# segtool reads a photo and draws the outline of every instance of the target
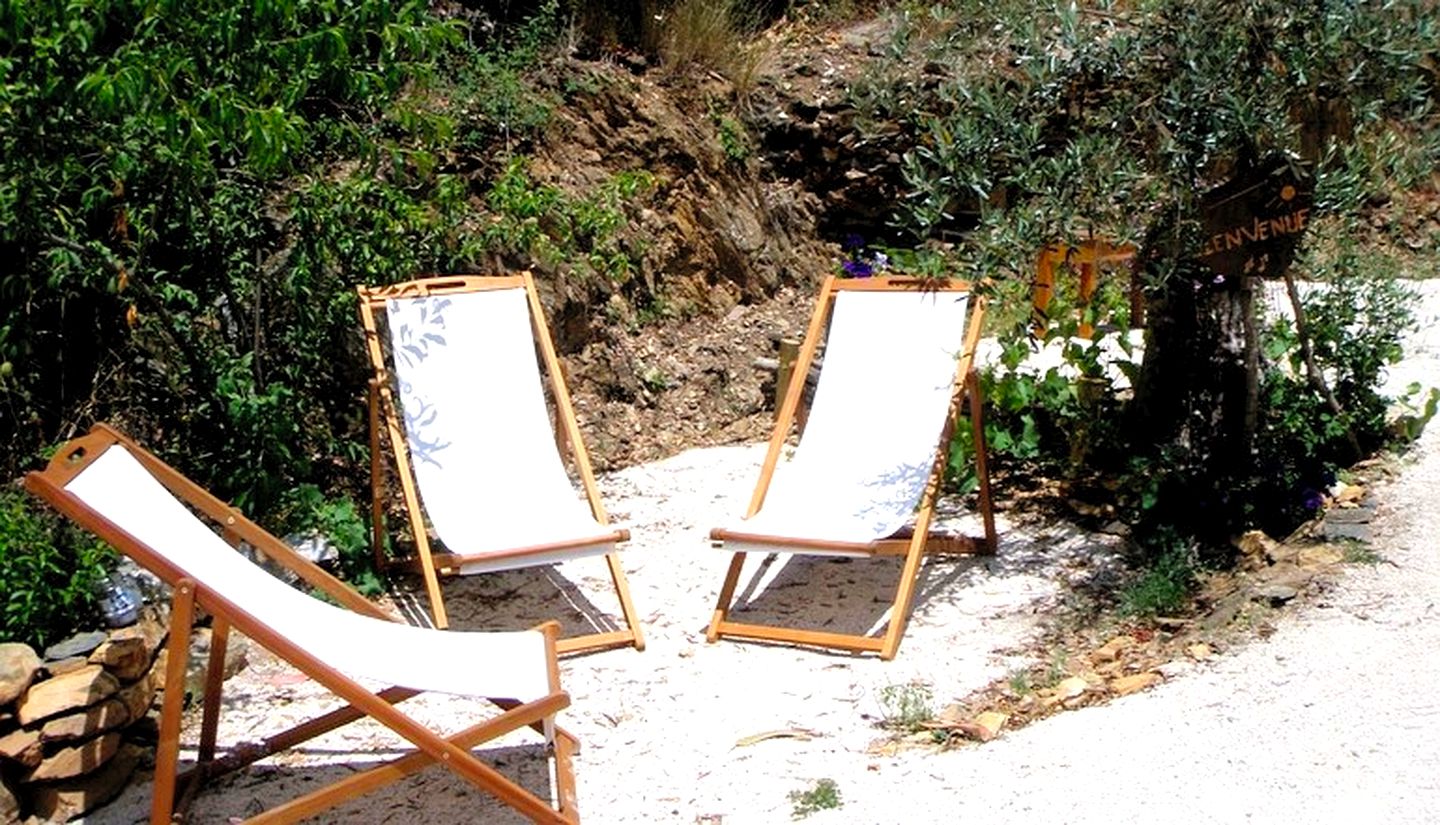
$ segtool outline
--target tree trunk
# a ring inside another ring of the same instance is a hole
[[[1173,526],[1223,547],[1231,534],[1242,526],[1245,517],[1242,491],[1252,474],[1252,445],[1257,421],[1259,357],[1255,331],[1254,278],[1217,279],[1209,269],[1191,262],[1150,292],[1147,303],[1148,326],[1145,351],[1132,410],[1132,445],[1157,444],[1151,457],[1159,462],[1165,479],[1159,511],[1149,514],[1153,524]]]

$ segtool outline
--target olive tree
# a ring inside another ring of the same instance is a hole
[[[917,90],[912,124],[920,130],[919,147],[904,158],[909,195],[900,220],[922,238],[958,230],[954,258],[980,275],[1027,275],[1037,249],[1047,243],[1096,237],[1139,243],[1147,306],[1147,343],[1128,416],[1131,451],[1161,460],[1171,482],[1167,520],[1219,538],[1244,520],[1243,492],[1255,474],[1259,349],[1255,320],[1256,274],[1218,272],[1206,263],[1206,211],[1216,191],[1281,167],[1314,178],[1313,218],[1352,216],[1374,188],[1404,165],[1432,169],[1436,158],[1436,56],[1440,19],[1432,2],[1359,3],[1332,1],[1298,4],[1273,0],[1166,0],[1059,4],[995,0],[905,7],[897,41],[909,60],[922,55],[930,87]]]

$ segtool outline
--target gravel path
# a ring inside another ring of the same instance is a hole
[[[1018,655],[1065,592],[1065,580],[1102,574],[1115,565],[1115,540],[1060,526],[1001,523],[1001,549],[994,559],[927,561],[912,622],[895,662],[738,642],[704,643],[703,634],[727,558],[705,547],[708,528],[732,521],[749,495],[764,446],[709,448],[610,474],[603,481],[607,504],[636,536],[623,555],[649,644],[647,651],[617,650],[564,660],[561,675],[574,701],[562,720],[585,743],[576,763],[582,814],[591,823],[779,823],[791,821],[791,794],[827,777],[837,785],[843,807],[809,816],[808,823],[1009,822],[1341,822],[1431,823],[1440,821],[1440,493],[1440,425],[1431,426],[1396,482],[1380,489],[1376,547],[1384,563],[1351,567],[1322,600],[1287,612],[1275,634],[1147,692],[1052,718],[984,745],[939,753],[872,754],[886,688],[915,680],[929,684],[935,708],[981,687],[1025,661]],[[569,626],[615,610],[600,561],[587,559],[546,569],[470,577],[446,585],[456,627],[524,627],[556,614]],[[898,571],[898,561],[833,563],[800,558],[769,571],[750,595],[752,611],[803,625],[862,631],[881,621]],[[382,730],[357,726],[201,793],[193,822],[221,823],[348,770],[401,744]],[[325,821],[511,822],[514,817],[440,770],[433,769],[333,812]],[[251,666],[228,682],[221,741],[252,738],[323,704],[323,692],[276,661],[254,654]],[[1433,311],[1392,383],[1440,382],[1440,326]],[[549,780],[532,747],[507,740],[494,763],[543,793]],[[99,824],[143,821],[150,787],[142,781],[87,820]],[[407,703],[420,719],[453,728],[460,717],[453,699]],[[1440,307],[1439,281],[1426,284],[1427,307]],[[792,734],[744,744],[741,740],[775,730]]]

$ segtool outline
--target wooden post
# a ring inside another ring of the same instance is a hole
[[[774,392],[774,405],[775,413],[778,418],[787,391],[794,374],[794,370],[800,347],[800,341],[792,338],[782,338],[779,343],[779,361]]]

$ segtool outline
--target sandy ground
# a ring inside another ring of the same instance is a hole
[[[1394,484],[1382,489],[1376,548],[1385,562],[1351,569],[1323,599],[1288,613],[1276,634],[1140,695],[1052,718],[983,746],[938,753],[871,754],[887,686],[927,684],[937,709],[1025,662],[1017,654],[1076,578],[1103,575],[1115,566],[1115,539],[1084,534],[1066,526],[1001,523],[1001,547],[996,557],[927,562],[909,628],[896,661],[728,641],[706,645],[703,635],[727,557],[710,549],[703,535],[741,513],[764,451],[761,445],[699,449],[604,476],[603,489],[613,515],[637,536],[623,554],[649,645],[645,652],[623,649],[564,659],[561,676],[574,701],[561,719],[584,743],[576,764],[582,814],[589,823],[766,823],[791,821],[791,794],[828,777],[837,786],[843,807],[813,814],[808,823],[901,823],[921,820],[1001,822],[1440,822],[1440,639],[1440,427],[1431,427]],[[867,630],[881,624],[898,574],[899,561],[841,562],[798,558],[746,576],[749,615],[826,629]],[[613,622],[616,606],[601,562],[590,558],[550,568],[465,578],[445,586],[456,627],[519,628],[556,615],[570,628]],[[404,744],[374,727],[357,726],[211,787],[198,797],[193,822],[226,822],[390,753]],[[328,814],[323,821],[511,822],[510,813],[442,771],[433,769]],[[323,698],[316,685],[252,648],[252,665],[228,683],[221,741],[253,738],[315,708]],[[532,741],[518,737],[484,753],[501,769],[544,795],[550,786],[545,763]],[[1393,383],[1440,378],[1440,330],[1432,312]],[[140,781],[87,822],[136,822],[146,817],[150,784]],[[410,711],[445,728],[458,728],[472,707],[454,698],[428,699]],[[742,744],[740,740],[773,730],[805,733]],[[1426,284],[1430,308],[1440,299],[1440,283]]]

